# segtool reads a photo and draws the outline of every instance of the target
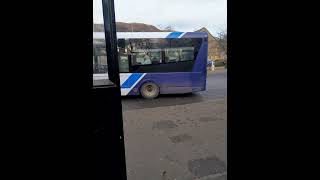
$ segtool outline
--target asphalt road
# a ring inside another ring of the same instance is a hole
[[[227,180],[227,77],[227,70],[220,70],[213,72],[209,72],[207,79],[207,90],[189,95],[166,95],[153,100],[147,100],[140,97],[123,97],[123,113],[127,174],[128,180],[141,180],[145,179],[152,180]]]
[[[181,105],[200,102],[222,98],[227,96],[227,70],[219,70],[214,72],[208,72],[207,79],[207,87],[206,91],[198,92],[190,94],[186,94],[178,95],[180,94],[170,95],[162,95],[156,99],[152,100],[146,100],[141,97],[137,96],[130,96],[122,97],[122,105],[124,111],[128,110],[139,109],[149,108],[160,107],[166,106]]]

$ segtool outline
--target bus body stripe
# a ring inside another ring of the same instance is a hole
[[[143,74],[144,73],[133,73],[121,86],[121,88],[131,88],[140,78]]]
[[[187,33],[185,32],[181,34],[178,38],[181,38]]]
[[[166,38],[177,38],[182,34],[184,33],[182,32],[173,32],[169,34]]]

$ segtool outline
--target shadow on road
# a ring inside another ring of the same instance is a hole
[[[137,109],[148,108],[161,107],[166,106],[170,106],[187,104],[199,102],[203,101],[203,96],[197,93],[188,93],[186,94],[180,94],[160,95],[158,98],[149,100],[150,99],[144,99],[143,97],[139,96],[126,96],[122,97],[122,100],[123,110]]]
[[[160,94],[158,98],[155,99],[162,98],[172,98],[181,97],[179,98],[184,97],[192,97],[197,95],[194,93],[187,93],[183,94]],[[148,101],[148,99],[144,99],[143,97],[139,96],[131,95],[127,95],[129,96],[122,96],[122,98],[123,100],[128,99],[133,99],[137,100],[138,99],[142,99]]]

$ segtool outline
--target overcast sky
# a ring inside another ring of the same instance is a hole
[[[227,0],[114,0],[115,4],[115,14],[117,22],[130,22],[128,23],[136,22],[150,24],[161,28],[170,25],[179,31],[193,31],[205,26],[214,36],[219,29],[227,29]],[[93,0],[94,20],[95,23],[103,23],[102,16],[101,0]]]

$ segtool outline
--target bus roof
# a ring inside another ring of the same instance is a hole
[[[208,34],[205,32],[117,32],[117,38],[120,39],[133,39],[152,38],[204,38],[208,37]],[[93,39],[105,39],[104,32],[93,32]]]

